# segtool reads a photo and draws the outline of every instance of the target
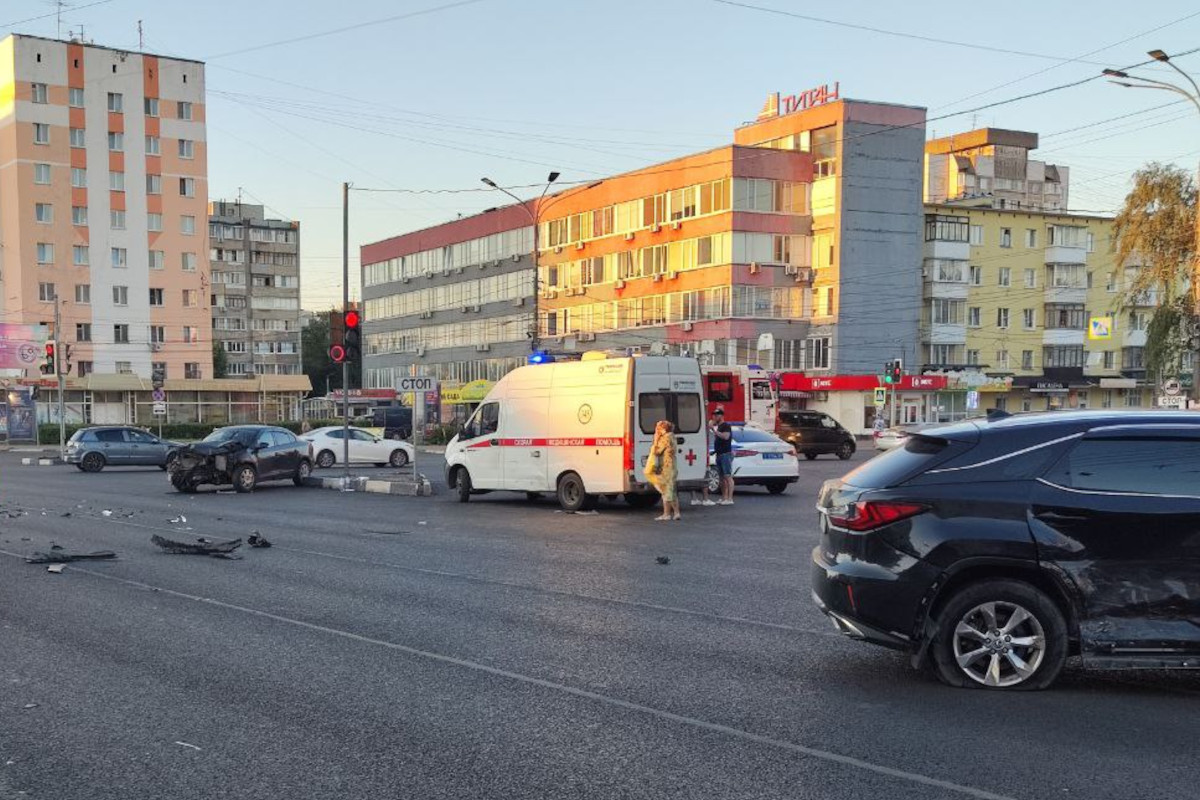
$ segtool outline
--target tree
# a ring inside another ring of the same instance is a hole
[[[1114,246],[1119,267],[1138,266],[1121,299],[1122,310],[1145,303],[1142,299],[1147,292],[1156,291],[1161,299],[1148,326],[1145,353],[1147,373],[1160,379],[1179,371],[1186,349],[1184,342],[1194,312],[1189,297],[1180,293],[1192,273],[1196,250],[1197,187],[1189,172],[1175,166],[1153,162],[1134,173],[1134,185],[1114,221]]]
[[[228,360],[226,351],[220,342],[213,342],[213,356],[214,378],[226,378],[228,369]]]
[[[304,369],[312,384],[314,396],[324,396],[328,389],[338,389],[342,387],[342,370],[341,365],[334,363],[329,356],[330,336],[329,312],[314,315],[302,332],[302,361]],[[361,360],[351,363],[350,378],[350,387],[361,386]]]

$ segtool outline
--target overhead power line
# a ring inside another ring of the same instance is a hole
[[[19,25],[58,16],[62,12],[56,11],[24,19],[2,24],[0,24],[0,28],[10,28]],[[113,0],[95,0],[97,1],[78,6],[70,7],[70,11],[74,12],[101,5],[113,2]]]

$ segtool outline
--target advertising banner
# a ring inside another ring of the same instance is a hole
[[[7,390],[7,435],[10,442],[36,441],[36,406],[31,387],[19,387]]]
[[[43,353],[43,348],[48,336],[47,327],[42,325],[27,325],[0,323],[0,369],[27,369],[37,366],[39,358]]]

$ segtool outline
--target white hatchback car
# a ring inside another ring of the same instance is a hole
[[[772,494],[780,494],[799,479],[799,461],[794,447],[780,438],[757,427],[736,423],[731,426],[733,446],[733,474],[735,486],[762,485]],[[710,456],[710,468],[706,477],[710,494],[720,492],[715,465],[715,457]]]
[[[399,469],[412,462],[413,446],[407,442],[376,437],[366,430],[350,427],[349,432],[349,462],[354,463],[368,463],[380,466],[388,465]],[[323,468],[331,467],[342,459],[344,451],[343,429],[340,425],[315,429],[298,437],[312,444],[316,466]]]

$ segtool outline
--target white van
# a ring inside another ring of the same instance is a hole
[[[680,489],[699,488],[706,474],[707,440],[699,365],[695,359],[679,357],[610,357],[602,353],[586,353],[581,360],[520,367],[501,378],[446,449],[447,483],[465,503],[472,494],[496,490],[523,491],[532,496],[553,491],[568,512],[593,508],[599,496],[623,494],[631,506],[652,506],[658,496],[642,475],[658,420],[666,419],[674,422]]]

